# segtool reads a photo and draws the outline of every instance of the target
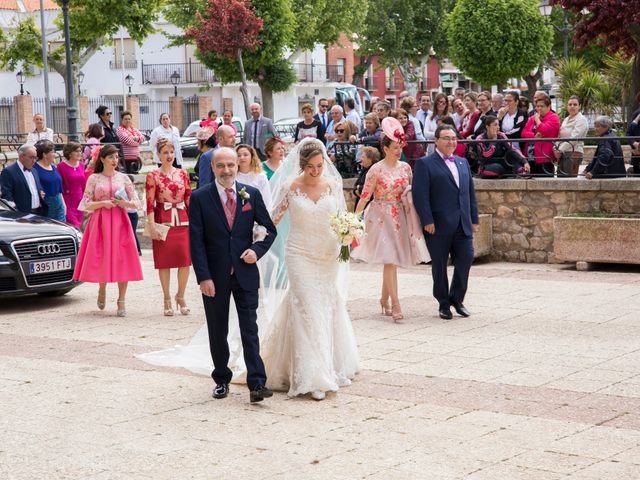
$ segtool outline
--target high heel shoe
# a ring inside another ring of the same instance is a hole
[[[117,300],[117,307],[116,316],[119,317],[126,317],[125,300]]]
[[[97,301],[97,306],[99,310],[104,310],[104,309],[106,305],[106,290],[99,290]]]
[[[392,310],[392,315],[391,315],[394,322],[399,323],[404,317],[399,304],[394,304],[396,305],[392,305],[391,312]]]
[[[184,297],[180,297],[176,296],[175,299],[176,303],[176,307],[180,312],[183,315],[189,315],[190,311],[190,309],[188,308],[184,299]]]
[[[386,316],[391,316],[392,314],[392,310],[389,306],[388,303],[384,303],[382,299],[380,299],[381,313]]]
[[[174,315],[174,311],[172,306],[172,302],[170,298],[165,298],[164,301],[164,316],[172,316]]]

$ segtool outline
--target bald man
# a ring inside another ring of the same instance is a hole
[[[245,123],[243,138],[243,143],[253,146],[256,150],[261,160],[265,162],[266,158],[264,152],[264,146],[267,139],[277,135],[276,131],[273,125],[273,121],[266,117],[262,116],[262,110],[261,105],[257,103],[250,104],[251,119],[248,119]]]

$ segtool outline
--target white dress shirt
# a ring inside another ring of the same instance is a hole
[[[219,195],[221,199],[223,207],[225,206],[228,199],[227,194],[225,190],[228,187],[223,187],[216,179],[215,182],[216,187]],[[235,180],[233,184],[230,188],[234,190],[234,193],[236,190],[236,185]]]
[[[25,178],[29,187],[31,194],[31,206],[32,210],[40,207],[40,198],[35,179],[32,172],[25,170],[23,165],[19,160],[17,163]]]
[[[456,163],[455,155],[453,153],[452,156],[454,160],[453,162],[452,162],[444,160],[445,155],[436,148],[436,151],[440,156],[447,167],[448,167],[452,174],[455,182],[458,187],[460,186],[459,173]]]
[[[356,110],[354,109],[349,112],[346,116],[346,120],[353,122],[358,127],[358,131],[360,131],[362,127],[362,121]]]

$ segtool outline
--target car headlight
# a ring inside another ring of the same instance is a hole
[[[79,251],[81,243],[82,243],[83,234],[80,230],[76,230],[76,234],[78,247],[78,251]]]

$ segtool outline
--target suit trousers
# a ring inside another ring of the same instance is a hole
[[[230,383],[232,378],[232,372],[228,365],[230,354],[227,339],[229,327],[229,318],[230,298],[232,293],[236,305],[243,349],[243,354],[247,371],[247,385],[251,391],[259,385],[266,385],[266,375],[264,365],[260,356],[257,320],[258,297],[258,290],[245,290],[240,286],[235,274],[231,274],[229,283],[215,283],[215,297],[203,296],[203,300],[209,334],[210,350],[214,366],[211,376],[216,383]]]
[[[454,303],[463,303],[468,284],[469,272],[474,259],[473,237],[465,234],[460,224],[453,235],[426,235],[426,241],[432,262],[433,294],[439,304],[439,308],[448,308]],[[447,269],[449,255],[451,255],[452,263],[454,267],[453,278],[449,288]]]

